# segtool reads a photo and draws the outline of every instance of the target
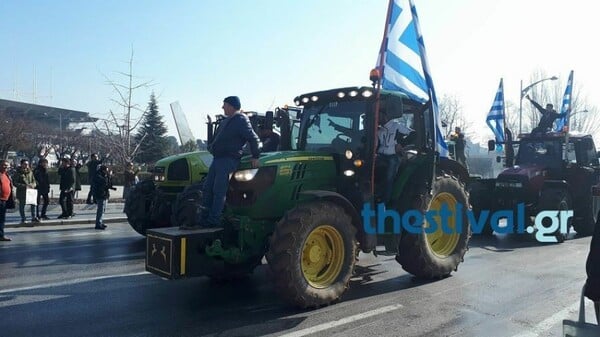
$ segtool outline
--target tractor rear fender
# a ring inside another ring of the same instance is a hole
[[[453,175],[457,177],[461,181],[466,184],[469,180],[469,173],[467,169],[455,160],[448,158],[441,157],[437,166],[437,169]]]
[[[362,227],[362,221],[359,212],[347,198],[336,192],[331,191],[319,190],[307,190],[300,193],[308,197],[304,202],[309,201],[320,200],[332,202],[338,205],[343,208],[346,213],[350,216],[352,220],[352,224],[359,232],[363,230]]]

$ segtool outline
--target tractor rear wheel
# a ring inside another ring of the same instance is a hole
[[[452,213],[446,224],[451,233],[446,233],[442,227],[442,222],[439,215],[434,217],[437,227],[435,231],[428,234],[427,230],[431,225],[425,220],[422,225],[421,232],[417,234],[404,232],[400,242],[400,249],[396,259],[406,271],[420,278],[442,278],[457,270],[458,266],[464,259],[471,233],[467,218],[466,211],[468,203],[468,198],[463,185],[456,177],[443,174],[436,177],[430,195],[424,187],[416,190],[413,207],[424,214],[428,211],[439,211],[444,203]],[[462,205],[462,219],[458,219],[455,213],[459,204]]]
[[[270,247],[266,257],[274,278],[275,286],[284,299],[293,304],[303,308],[327,305],[339,299],[346,290],[356,262],[357,246],[355,238],[356,229],[352,224],[350,216],[339,206],[331,202],[316,201],[299,205],[286,213],[284,217],[276,226],[270,241]]]
[[[186,187],[182,192],[178,194],[172,208],[171,220],[172,226],[194,226],[199,224],[201,207],[203,202],[202,193],[204,180],[199,181]]]
[[[153,228],[150,215],[151,206],[157,192],[156,186],[152,180],[145,180],[132,187],[132,188],[125,202],[124,210],[127,216],[128,222],[134,230],[145,237],[147,228]]]

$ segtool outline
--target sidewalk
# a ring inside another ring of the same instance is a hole
[[[58,185],[51,185],[50,203],[47,210],[47,216],[51,219],[36,223],[31,223],[31,217],[30,206],[25,205],[25,213],[27,221],[24,225],[20,225],[21,219],[18,208],[18,201],[15,209],[7,211],[6,216],[5,228],[30,227],[34,227],[58,225],[94,224],[96,215],[97,205],[95,204],[89,205],[85,203],[89,189],[89,185],[82,186],[82,190],[77,192],[74,202],[74,210],[75,216],[69,219],[56,219],[61,213],[61,208],[58,202]],[[127,221],[126,215],[123,211],[124,205],[122,198],[122,186],[115,186],[118,191],[110,191],[111,195],[104,214],[104,223],[124,222]]]

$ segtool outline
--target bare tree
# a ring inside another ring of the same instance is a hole
[[[27,124],[25,120],[21,118],[16,118],[9,113],[5,112],[0,112],[0,158],[6,159],[9,150],[20,150],[18,151],[26,150],[29,146],[31,142],[26,133],[28,130]]]
[[[119,163],[131,162],[139,148],[139,144],[133,142],[133,133],[143,119],[146,113],[146,109],[140,108],[140,105],[134,102],[134,94],[137,90],[153,86],[153,80],[136,83],[133,73],[133,67],[134,53],[132,49],[128,64],[128,72],[116,72],[125,78],[124,83],[113,80],[104,75],[106,79],[107,84],[111,86],[116,94],[117,98],[110,100],[115,103],[122,109],[122,113],[117,113],[112,110],[109,111],[109,118],[102,120],[95,124],[96,129],[98,131],[98,146],[110,149],[114,159]]]
[[[438,105],[440,116],[441,121],[446,125],[446,138],[453,132],[455,127],[461,127],[462,132],[466,134],[468,129],[472,126],[472,122],[468,121],[465,115],[461,104],[459,99],[454,95],[443,95]]]

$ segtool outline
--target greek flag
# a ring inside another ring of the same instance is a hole
[[[496,142],[499,143],[504,142],[504,121],[505,109],[503,87],[503,79],[501,79],[494,101],[485,121],[494,134]]]
[[[412,0],[390,0],[386,30],[379,55],[378,66],[382,75],[382,89],[401,91],[405,93],[414,100],[425,103],[430,100],[434,116],[436,144],[436,149],[442,157],[448,157],[448,147],[443,138],[441,121],[439,115],[437,100],[427,59],[426,51],[416,9]]]
[[[571,70],[563,98],[561,107],[560,118],[556,122],[556,126],[555,131],[558,132],[562,131],[564,126],[569,126],[569,116],[571,112],[571,101],[573,82],[573,70]]]

